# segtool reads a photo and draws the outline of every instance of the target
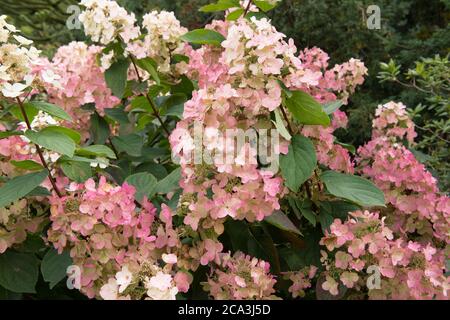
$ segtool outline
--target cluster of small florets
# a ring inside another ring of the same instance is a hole
[[[93,41],[106,45],[114,41],[119,37],[120,37],[126,42],[136,38],[140,35],[139,28],[135,26],[136,21],[134,13],[129,14],[126,10],[118,5],[115,1],[107,0],[83,0],[79,3],[87,9],[79,15],[79,21],[83,24],[85,33],[91,37]]]
[[[373,129],[372,138],[385,137],[391,138],[395,141],[401,141],[404,137],[411,145],[417,135],[414,129],[414,124],[408,115],[405,104],[390,101],[383,105],[379,105],[375,114],[376,117],[373,121]]]
[[[288,272],[284,273],[284,277],[292,282],[292,284],[288,290],[291,294],[294,299],[298,297],[303,298],[305,295],[305,290],[312,287],[311,281],[316,275],[317,271],[317,267],[313,266],[303,267],[300,271]]]
[[[17,34],[18,30],[12,25],[6,23],[6,16],[2,15],[0,18],[0,96],[7,98],[16,98],[22,95],[26,89],[33,84],[34,79],[31,73],[33,66],[37,61],[40,51],[31,45],[33,41],[27,39]]]
[[[156,214],[156,209],[149,201],[143,201],[141,208],[137,208],[135,202],[135,188],[129,185],[115,186],[107,183],[105,178],[101,176],[98,187],[92,178],[84,184],[71,184],[68,189],[68,195],[61,198],[55,197],[50,197],[51,211],[51,227],[48,232],[48,239],[60,253],[68,248],[75,265],[81,267],[81,291],[90,297],[98,296],[100,288],[125,265],[133,271],[139,270],[141,265],[148,261],[157,261],[164,252],[168,254],[179,245],[178,235],[172,224],[172,214],[164,204],[160,216]]]
[[[402,104],[389,103],[378,108],[377,117],[374,121],[374,128],[373,139],[358,150],[359,157],[358,162],[361,173],[368,177],[385,193],[385,197],[389,206],[385,212],[394,231],[400,233],[417,233],[422,237],[428,240],[436,238],[448,243],[450,239],[449,225],[450,221],[450,198],[445,195],[441,195],[437,186],[437,181],[415,157],[412,152],[399,142],[406,138],[411,143],[415,134],[411,120],[407,116]]]
[[[258,300],[279,299],[274,295],[275,291],[274,286],[276,282],[275,278],[269,273],[270,269],[269,263],[246,255],[240,251],[231,256],[230,254],[221,254],[220,263],[216,266],[212,267],[212,273],[208,277],[208,281],[203,284],[204,290],[208,292],[215,300]]]
[[[41,204],[31,200],[25,199],[21,199],[7,206],[0,208],[0,254],[4,253],[8,248],[21,243],[26,240],[28,233],[35,233],[41,230],[45,219],[43,215],[44,209]]]
[[[284,41],[285,36],[277,31],[267,19],[255,20],[240,19],[235,22],[214,21],[207,27],[223,34],[226,39],[220,47],[204,46],[197,50],[187,47],[186,52],[189,57],[188,74],[199,82],[199,89],[193,92],[192,99],[186,103],[182,119],[170,137],[173,154],[178,157],[182,168],[182,185],[186,200],[179,210],[185,217],[184,223],[197,230],[215,222],[214,229],[223,230],[220,226],[225,218],[253,221],[260,221],[279,208],[279,200],[285,192],[282,181],[275,170],[261,169],[258,163],[258,152],[254,145],[245,142],[237,151],[232,141],[226,140],[226,131],[238,128],[245,132],[249,129],[275,129],[270,117],[270,111],[278,109],[281,103],[281,89],[278,81],[283,81],[289,88],[306,90],[322,101],[333,101],[338,97],[330,92],[324,77],[327,57],[319,66],[316,61],[324,58],[314,51],[306,51],[298,57],[292,40]],[[333,130],[346,125],[346,115],[338,110],[334,114],[333,126],[326,128],[318,126],[305,126],[303,134],[315,139],[319,155],[319,161],[333,169],[353,173],[353,165],[347,150],[334,143]],[[278,141],[272,140],[266,145],[273,150],[272,157],[287,153],[289,142],[281,137]],[[198,147],[212,155],[210,163],[193,164],[192,154]],[[203,127],[201,145],[196,145],[195,137],[196,133],[195,123],[201,123]],[[234,161],[224,162],[225,158],[231,154]]]
[[[96,56],[100,53],[101,48],[97,46],[88,46],[82,42],[72,42],[67,45],[59,48],[51,62],[47,61],[42,61],[41,68],[48,70],[52,70],[58,77],[59,86],[47,86],[46,90],[49,96],[49,101],[63,108],[72,117],[73,122],[64,124],[78,130],[86,137],[89,127],[90,112],[80,107],[86,104],[93,103],[98,113],[104,116],[104,109],[111,108],[118,104],[120,100],[112,95],[111,91],[107,86],[101,68],[97,65]]]
[[[180,37],[188,31],[188,30],[180,25],[173,12],[161,11],[162,12],[154,11],[144,15],[142,25],[146,30],[146,33],[142,40],[140,39],[133,41],[128,44],[127,51],[131,53],[139,59],[149,57],[153,59],[157,64],[159,72],[166,73],[173,73],[171,68],[172,58],[175,55],[184,53],[184,48],[185,44],[181,41]]]
[[[450,278],[445,276],[445,256],[444,251],[436,249],[431,243],[421,243],[400,238],[395,239],[392,231],[385,225],[385,218],[380,218],[379,214],[366,211],[351,212],[349,219],[344,223],[336,219],[320,243],[326,247],[329,252],[323,251],[321,261],[325,268],[325,281],[321,284],[323,289],[335,296],[339,294],[339,286],[341,282],[348,289],[368,294],[369,298],[378,299],[447,299],[448,290],[450,286]],[[368,284],[367,280],[373,272],[372,267],[379,271],[380,283]]]
[[[176,273],[172,271],[172,267],[177,261],[177,257],[173,254],[162,254],[162,260],[166,265],[162,268],[156,264],[153,264],[147,261],[138,267],[137,271],[132,272],[127,265],[122,266],[121,270],[115,274],[115,276],[110,278],[107,283],[102,286],[100,290],[100,295],[103,300],[176,300],[176,295],[180,292],[187,292],[191,279],[187,273],[181,272]]]

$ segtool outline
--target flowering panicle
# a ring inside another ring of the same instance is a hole
[[[322,283],[322,288],[328,291],[333,295],[339,295],[339,283],[343,284],[346,288],[366,292],[370,298],[377,299],[447,299],[450,278],[445,276],[445,268],[444,264],[445,256],[444,251],[436,248],[430,243],[425,244],[401,238],[395,238],[391,229],[385,225],[385,217],[381,218],[379,213],[366,211],[357,211],[350,213],[350,219],[343,223],[337,218],[330,227],[330,231],[320,242],[329,252],[322,251],[322,263],[325,267],[326,281]],[[379,271],[381,276],[381,285],[377,287],[367,287],[366,283],[370,274],[367,270],[372,267],[376,267]]]
[[[237,252],[232,256],[229,254],[222,254],[220,258],[220,263],[216,266],[212,267],[212,272],[208,277],[208,281],[203,284],[204,288],[214,299],[221,300],[266,300],[279,299],[274,295],[275,291],[274,286],[276,282],[273,276],[269,273],[270,267],[269,263],[249,256],[241,252]]]
[[[359,157],[358,165],[362,174],[368,177],[385,193],[385,197],[389,206],[385,212],[394,231],[403,234],[412,234],[416,232],[422,237],[429,241],[434,237],[449,244],[450,238],[450,198],[445,195],[440,195],[437,185],[437,181],[401,142],[404,138],[412,144],[415,134],[412,121],[408,118],[404,105],[391,102],[377,108],[377,118],[373,121],[374,130],[372,140],[358,150]]]
[[[112,95],[111,91],[107,86],[101,69],[97,64],[96,57],[101,51],[101,47],[95,46],[88,46],[82,42],[72,42],[67,45],[60,47],[51,61],[43,61],[40,69],[47,70],[52,70],[59,78],[59,86],[47,86],[46,90],[49,96],[49,101],[64,109],[72,118],[74,122],[64,122],[66,126],[71,127],[81,132],[86,139],[89,128],[90,112],[82,108],[83,105],[92,103],[95,104],[95,109],[100,115],[104,115],[104,110],[115,106],[121,101]]]
[[[117,2],[109,0],[83,0],[79,3],[87,9],[79,15],[79,21],[83,24],[85,33],[90,36],[91,36],[93,41],[106,45],[114,41],[117,37],[121,37],[124,41],[128,42],[129,40],[137,38],[140,34],[139,28],[135,26],[136,21],[134,13],[129,14],[126,10],[118,5]]]
[[[69,249],[74,263],[82,269],[81,290],[90,297],[98,295],[101,287],[125,265],[133,272],[138,272],[144,263],[157,262],[165,252],[169,254],[179,246],[178,235],[172,224],[172,216],[170,211],[164,204],[160,216],[156,214],[156,209],[150,202],[144,201],[141,208],[137,208],[135,204],[135,188],[129,185],[115,186],[107,183],[105,178],[101,176],[98,187],[92,178],[84,184],[77,184],[73,183],[69,186],[68,194],[62,198],[50,197],[51,211],[51,228],[48,232],[48,239],[60,253],[65,249]]]
[[[0,254],[4,253],[8,248],[21,243],[26,240],[28,233],[35,233],[41,230],[45,219],[44,215],[45,203],[39,202],[32,199],[21,199],[6,207],[0,208]]]

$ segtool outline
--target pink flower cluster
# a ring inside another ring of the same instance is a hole
[[[86,135],[89,127],[90,112],[82,109],[81,106],[93,102],[98,113],[104,116],[104,109],[112,108],[118,104],[120,100],[112,95],[111,91],[107,86],[104,78],[103,71],[97,64],[97,55],[101,52],[102,48],[97,46],[89,46],[82,42],[72,42],[67,45],[59,48],[51,62],[47,61],[43,61],[41,68],[51,70],[60,77],[58,86],[46,86],[49,97],[49,101],[59,106],[72,116],[74,122],[65,124],[78,130]]]
[[[325,267],[326,281],[322,283],[322,288],[328,291],[333,295],[339,295],[339,283],[343,284],[346,288],[368,294],[369,298],[376,299],[448,299],[447,295],[450,284],[450,278],[445,276],[445,269],[444,264],[445,256],[444,251],[436,248],[430,243],[423,243],[401,238],[394,238],[393,232],[385,225],[385,217],[381,218],[379,213],[364,211],[350,212],[350,218],[343,224],[338,218],[330,227],[330,231],[320,242],[329,252],[322,251],[322,262]],[[374,282],[373,286],[368,281],[372,267],[379,271],[381,277],[379,285]]]
[[[358,150],[359,156],[358,163],[361,173],[369,178],[385,193],[385,197],[389,205],[385,213],[394,231],[405,235],[417,232],[421,237],[430,241],[435,239],[443,241],[448,244],[450,240],[450,198],[439,193],[436,180],[405,146],[400,143],[404,138],[411,143],[416,134],[412,122],[407,116],[404,105],[391,102],[378,108],[377,117],[374,121],[374,128],[373,139]]]
[[[162,254],[170,254],[179,244],[177,232],[172,224],[172,213],[164,204],[160,215],[156,214],[156,209],[150,202],[144,201],[141,208],[137,208],[135,202],[135,188],[126,184],[118,187],[107,183],[105,178],[101,177],[98,185],[91,179],[84,184],[78,184],[72,183],[69,187],[68,194],[61,199],[55,196],[50,198],[51,210],[51,227],[48,232],[48,239],[60,253],[67,248],[75,264],[81,268],[81,291],[89,297],[97,296],[101,287],[125,265],[133,272],[138,272],[144,263],[155,263],[162,258]]]
[[[207,27],[223,34],[226,39],[220,47],[204,46],[196,51],[187,46],[186,53],[189,57],[188,75],[199,82],[199,88],[185,105],[183,117],[170,137],[171,147],[175,156],[179,157],[182,168],[182,186],[184,193],[178,212],[185,217],[184,222],[195,230],[213,228],[218,236],[223,230],[222,221],[229,216],[234,219],[253,221],[260,221],[279,208],[279,200],[285,192],[282,181],[275,170],[263,170],[258,165],[257,159],[258,151],[249,143],[244,144],[240,150],[235,150],[233,142],[228,140],[222,141],[218,138],[228,130],[238,128],[244,131],[261,128],[274,129],[269,112],[280,108],[282,93],[278,81],[284,82],[289,88],[307,91],[323,102],[336,100],[340,92],[361,83],[360,74],[365,74],[365,67],[355,59],[340,67],[335,67],[349,72],[326,71],[328,56],[318,49],[306,50],[298,55],[292,39],[286,42],[284,35],[276,31],[267,19],[255,20],[240,19],[235,22],[214,21]],[[344,113],[337,110],[334,114],[333,127],[305,126],[303,134],[316,139],[320,162],[340,171],[353,172],[353,166],[347,150],[334,143],[333,131],[339,127],[345,126],[347,120]],[[197,146],[195,140],[195,123],[201,123],[204,129],[203,140],[199,146],[212,153],[212,163],[192,164],[192,153]],[[280,142],[271,144],[276,155],[287,152],[289,141],[280,138]],[[222,164],[223,154],[236,154],[235,163]],[[343,77],[338,89],[336,75]],[[330,91],[331,86],[337,89],[336,95]],[[352,80],[350,74],[356,75]]]
[[[348,173],[354,173],[354,164],[350,156],[349,151],[340,145],[335,143],[335,137],[332,132],[339,128],[345,128],[347,125],[348,119],[345,113],[337,109],[333,114],[333,118],[331,126],[328,127],[305,125],[301,132],[304,136],[309,137],[313,141],[315,145],[317,158],[319,163],[328,167],[333,170]]]
[[[302,268],[300,271],[292,272],[288,272],[284,274],[284,278],[289,279],[292,283],[288,290],[291,294],[293,298],[301,297],[301,298],[305,296],[305,289],[311,288],[312,284],[311,281],[316,275],[317,271],[317,267],[312,266]]]
[[[236,252],[232,257],[229,253],[221,255],[219,264],[213,268],[212,272],[208,277],[208,281],[203,284],[204,290],[208,292],[215,300],[268,300],[279,299],[274,295],[275,291],[274,286],[276,282],[273,276],[269,273],[270,267],[269,263],[249,256],[241,252]]]
[[[8,248],[21,243],[26,240],[28,233],[36,233],[42,229],[45,218],[43,214],[44,213],[45,205],[31,199],[21,199],[6,207],[0,208],[0,254],[4,253]],[[35,209],[37,213],[32,215],[31,208]]]

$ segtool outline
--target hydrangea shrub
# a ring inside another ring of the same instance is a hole
[[[53,59],[47,59],[2,16],[0,20],[0,265],[0,286],[11,292],[32,294],[40,290],[39,269],[47,287],[74,288],[89,298],[121,300],[201,298],[244,300],[313,298],[324,299],[448,299],[449,278],[445,268],[448,263],[450,198],[439,191],[435,179],[409,150],[416,136],[414,124],[399,101],[378,106],[372,130],[372,140],[357,150],[335,139],[334,132],[347,126],[347,115],[340,109],[364,81],[368,71],[361,60],[353,59],[331,67],[328,54],[317,47],[298,49],[292,39],[277,31],[266,14],[281,1],[221,1],[202,7],[201,11],[225,11],[225,17],[196,30],[185,29],[171,12],[149,12],[141,23],[113,0],[82,0],[83,11],[79,19],[94,45],[75,41],[58,49]],[[236,144],[228,132],[245,133],[242,142]],[[27,268],[16,270],[12,261]],[[34,276],[21,277],[20,271]]]

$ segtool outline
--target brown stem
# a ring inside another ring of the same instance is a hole
[[[282,114],[284,118],[287,123],[289,132],[290,132],[291,136],[295,135],[294,134],[291,124],[284,109],[282,105],[280,105],[280,107]]]
[[[59,198],[63,197],[57,186],[54,178],[51,173],[51,171],[47,163],[44,158],[42,151],[39,145],[35,144],[36,149],[39,157],[43,165],[48,172],[48,176],[51,183],[55,192]],[[26,113],[25,109],[21,100],[20,101],[19,97],[16,98],[28,129],[32,130],[30,122]]]
[[[249,0],[248,4],[244,12],[243,16],[245,16],[248,12],[251,6],[252,2],[252,0]]]
[[[170,133],[169,131],[166,127],[158,112],[157,108],[155,104],[151,98],[149,96],[147,92],[144,96],[145,96],[151,107],[153,111],[154,116],[158,118],[159,122],[160,122],[163,129],[169,137]],[[131,61],[132,63],[138,78],[139,82],[142,83],[143,81],[139,73],[134,57],[131,55],[130,54]]]

